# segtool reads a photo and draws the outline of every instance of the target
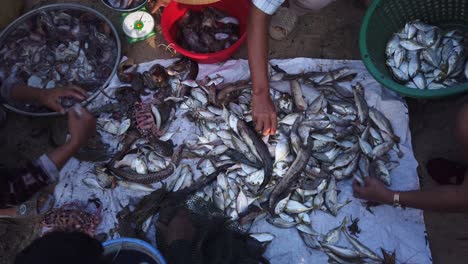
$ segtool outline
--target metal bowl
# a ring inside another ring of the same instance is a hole
[[[121,44],[117,30],[115,28],[109,19],[97,11],[89,7],[77,4],[53,4],[49,5],[46,5],[30,11],[17,19],[5,28],[0,34],[0,47],[3,46],[3,43],[8,36],[10,32],[16,29],[16,27],[25,22],[33,16],[43,11],[49,11],[58,9],[63,10],[65,9],[82,11],[89,12],[94,14],[101,19],[106,22],[111,29],[117,46],[117,51],[114,65],[111,73],[107,79],[102,86],[96,89],[82,104],[86,104],[91,101],[99,94],[101,89],[106,87],[109,83],[116,72],[120,61],[121,51]],[[8,109],[20,114],[31,116],[43,117],[46,116],[56,116],[60,114],[57,112],[49,112],[39,113],[29,112],[15,107],[6,103],[4,106]]]
[[[126,9],[116,8],[109,4],[108,1],[109,0],[101,0],[102,3],[111,9],[112,9],[119,12],[130,12],[138,10],[145,6],[147,4],[148,0],[143,0],[141,4],[133,8]]]

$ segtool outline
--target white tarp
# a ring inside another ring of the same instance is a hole
[[[339,182],[338,187],[341,191],[339,198],[341,204],[349,198],[353,201],[341,210],[336,218],[320,211],[312,211],[311,216],[313,228],[323,234],[340,224],[344,216],[359,217],[360,234],[358,239],[381,256],[380,248],[390,251],[396,251],[397,263],[431,263],[431,255],[428,245],[422,211],[413,209],[396,209],[390,206],[380,206],[373,209],[373,214],[366,210],[359,199],[352,198],[352,180]],[[392,123],[395,132],[401,139],[401,149],[405,156],[400,161],[400,166],[392,171],[392,189],[399,190],[419,189],[419,182],[416,169],[418,164],[414,157],[409,126],[408,108],[401,97],[379,85],[367,72],[361,61],[327,60],[303,58],[282,60],[272,60],[271,64],[276,64],[289,73],[298,73],[312,71],[326,71],[346,66],[358,73],[355,81],[359,81],[365,88],[365,94],[369,105],[382,111]],[[134,200],[147,194],[133,191],[120,187],[110,190],[93,189],[83,185],[82,178],[92,175],[93,163],[71,159],[61,171],[61,178],[54,192],[58,202],[57,206],[76,199],[85,201],[91,197],[98,197],[103,202],[103,222],[98,228],[97,233],[110,231],[116,227],[116,215],[122,207],[128,204],[130,199]],[[252,232],[270,232],[277,236],[267,249],[266,256],[272,263],[327,263],[328,257],[323,253],[306,247],[295,229],[279,229],[268,224],[264,219],[253,225]],[[231,60],[221,64],[200,65],[198,79],[202,79],[206,76],[222,75],[227,83],[250,78],[248,62],[244,60]],[[187,135],[187,130],[194,125],[180,118],[169,127],[169,132],[176,132],[172,140],[178,145]],[[166,66],[170,65],[174,60],[157,60],[140,65],[139,71],[143,71],[156,63]],[[103,140],[114,148],[118,146],[119,138],[102,132]],[[106,91],[112,94],[112,90],[121,86],[115,75]],[[311,88],[303,87],[304,94],[310,101],[317,93]],[[284,82],[272,84],[273,89],[288,90],[288,84]],[[96,105],[102,104],[108,99],[101,95],[94,101]],[[337,245],[352,247],[343,236]],[[118,233],[110,232],[110,238],[118,237]]]

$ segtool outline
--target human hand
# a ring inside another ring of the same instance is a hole
[[[74,145],[79,147],[87,143],[87,142],[96,132],[96,120],[90,112],[85,109],[80,107],[78,110],[79,114],[75,108],[68,110],[68,127],[71,137],[69,142]]]
[[[356,181],[354,181],[353,186],[353,193],[354,197],[374,202],[382,203],[387,204],[393,204],[393,191],[386,188],[382,182],[377,179],[373,177],[364,177],[364,186],[362,186]]]
[[[72,85],[66,87],[47,89],[48,90],[43,90],[38,99],[39,103],[55,111],[60,113],[65,114],[65,110],[60,102],[62,97],[72,97],[77,99],[81,101],[87,97],[86,91],[79,87]]]
[[[164,7],[168,5],[171,1],[172,0],[150,0],[148,1],[149,9],[151,14],[155,14],[161,7]]]
[[[252,114],[253,120],[256,125],[256,131],[262,131],[263,136],[270,135],[275,135],[277,127],[277,116],[275,108],[272,100],[269,94],[263,95],[256,95],[254,94],[252,98]]]

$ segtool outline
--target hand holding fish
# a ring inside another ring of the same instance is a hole
[[[61,104],[61,98],[70,97],[76,98],[80,101],[84,100],[87,96],[86,91],[79,87],[72,85],[69,86],[44,90],[38,97],[39,103],[51,109],[60,113],[65,114],[65,110]]]
[[[68,112],[68,124],[69,132],[71,136],[70,143],[75,146],[81,146],[85,144],[96,132],[96,120],[91,113],[84,109],[82,107],[80,116],[75,110]]]
[[[382,203],[387,204],[393,204],[393,192],[385,187],[383,183],[376,178],[370,177],[365,177],[364,180],[365,185],[361,186],[356,180],[353,184],[353,193],[354,197],[374,202]]]
[[[269,94],[263,95],[254,94],[252,98],[252,114],[253,120],[256,125],[256,131],[262,131],[263,135],[275,135],[277,127],[277,114],[273,103],[271,98]]]

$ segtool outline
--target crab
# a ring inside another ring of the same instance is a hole
[[[161,122],[161,118],[157,109],[152,103],[148,103],[136,102],[134,108],[134,112],[136,123],[137,128],[142,135],[147,136],[153,136],[157,137],[161,136],[161,130],[160,132]]]
[[[54,208],[47,213],[42,220],[42,224],[45,229],[45,233],[52,231],[77,231],[85,233],[93,237],[96,229],[102,221],[101,208],[101,204],[99,200],[94,200],[90,199],[86,205],[79,201],[76,201],[65,204],[58,208]],[[95,209],[89,206],[94,203]]]

